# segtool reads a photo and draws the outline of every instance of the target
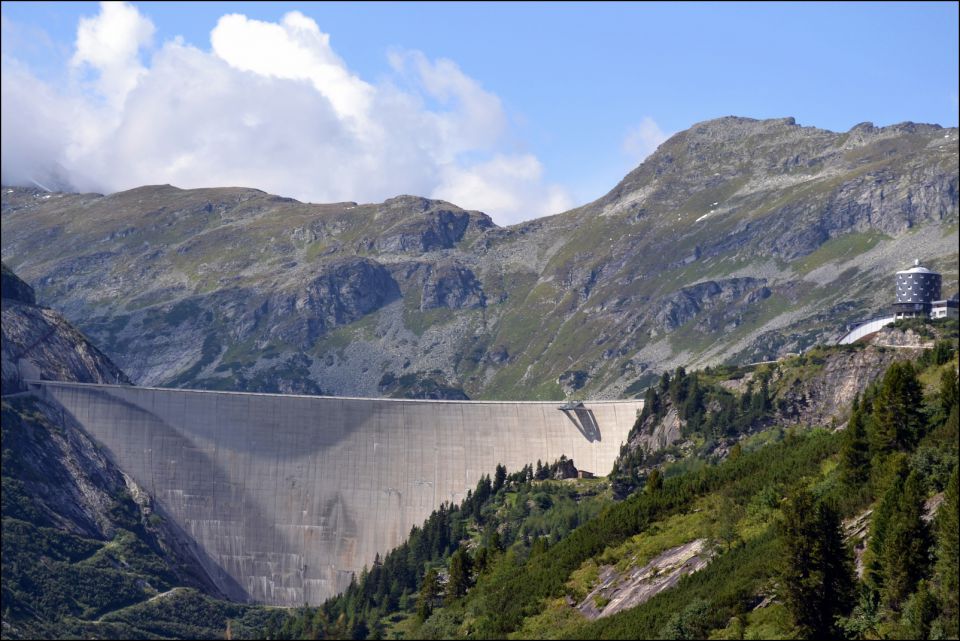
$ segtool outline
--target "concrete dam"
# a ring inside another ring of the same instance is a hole
[[[106,454],[154,498],[156,512],[173,521],[187,538],[210,577],[232,599],[288,606],[317,604],[347,587],[352,575],[395,546],[443,502],[459,503],[486,473],[492,475],[498,462],[512,472],[538,460],[551,462],[566,454],[580,469],[607,475],[643,404],[640,400],[587,402],[581,406],[551,402],[440,401],[297,396],[33,381],[29,384],[40,395],[58,402],[103,448]]]

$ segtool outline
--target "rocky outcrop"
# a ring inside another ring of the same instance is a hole
[[[886,371],[889,365],[898,360],[907,360],[917,355],[910,350],[898,350],[871,346],[862,349],[852,348],[848,351],[835,352],[825,356],[805,355],[798,358],[808,365],[811,372],[809,376],[790,380],[780,380],[781,373],[775,373],[771,384],[780,386],[782,390],[775,401],[780,408],[779,417],[782,421],[809,425],[830,425],[834,420],[843,421],[855,396],[862,395],[865,389]]]
[[[702,328],[709,330],[723,329],[722,325],[725,320],[734,321],[742,311],[742,307],[754,304],[769,297],[771,293],[764,279],[746,278],[732,278],[716,281],[707,281],[683,288],[662,300],[654,317],[657,326],[665,332],[673,331],[698,316],[703,312],[718,309],[722,312],[719,318],[703,319]]]
[[[624,572],[618,572],[614,566],[602,566],[597,585],[577,607],[581,614],[591,620],[612,615],[644,603],[661,592],[675,586],[681,578],[705,568],[709,563],[713,555],[708,548],[707,539],[698,539],[666,550],[642,566],[635,565]]]
[[[422,291],[420,309],[425,310],[443,307],[454,309],[470,309],[484,307],[486,303],[486,298],[479,281],[471,270],[458,264],[441,264],[429,270],[429,274],[425,280]]]
[[[552,474],[551,477],[554,480],[563,480],[577,478],[579,472],[575,465],[573,460],[565,457],[567,456],[561,456],[561,458],[554,464],[550,466]]]
[[[378,390],[380,394],[395,398],[407,398],[437,400],[470,400],[463,390],[450,384],[439,370],[432,372],[424,372],[408,373],[397,376],[391,372],[384,374],[379,383]]]
[[[334,328],[356,321],[400,296],[399,287],[385,267],[376,261],[364,257],[337,261],[324,266],[321,271],[296,291],[284,291],[275,293],[251,312],[255,325],[263,326],[270,336],[282,341],[308,347],[324,334]]]
[[[589,372],[582,370],[567,370],[558,377],[557,382],[561,387],[566,395],[570,395],[583,388],[589,379]]]
[[[641,450],[648,453],[656,452],[671,446],[683,439],[682,429],[683,424],[675,408],[671,406],[665,415],[658,421],[655,416],[649,416],[646,421],[633,432],[626,446],[628,451]]]
[[[109,581],[110,588],[124,591],[118,600],[146,598],[173,585],[197,588],[208,595],[224,597],[204,570],[194,543],[138,484],[121,472],[73,418],[58,405],[27,396],[3,399],[3,527],[5,548],[12,537],[36,537],[36,547],[29,545],[4,550],[4,634],[12,611],[19,627],[34,628],[61,603],[64,610],[57,613],[58,621],[68,607],[81,619],[97,613],[79,610],[76,601],[89,602],[82,593],[85,582],[107,590],[96,581]],[[50,583],[31,584],[24,576],[40,577],[44,574],[24,568],[41,564],[54,574],[63,572],[70,586],[49,594]],[[100,547],[94,562],[71,555],[69,564],[64,562],[62,550],[88,550],[88,556]],[[55,633],[32,633],[23,638],[43,638]],[[119,554],[110,554],[111,544]]]
[[[374,245],[378,251],[397,253],[423,253],[443,249],[450,249],[463,239],[469,229],[481,230],[493,227],[492,220],[487,216],[478,212],[468,212],[441,202],[410,196],[402,196],[384,201],[382,208],[390,211],[403,211],[408,217],[384,231],[376,240]]]
[[[95,346],[56,312],[33,304],[32,290],[4,266],[4,296],[2,303],[2,394],[13,393],[25,389],[22,379],[30,375],[50,380],[102,383],[118,383],[129,384],[127,377]],[[8,298],[8,292],[15,296]]]
[[[36,303],[34,289],[27,284],[18,277],[7,267],[5,263],[0,263],[2,266],[2,287],[0,287],[0,292],[2,292],[2,299],[16,301],[32,305]]]

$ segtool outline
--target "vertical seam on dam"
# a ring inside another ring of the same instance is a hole
[[[34,381],[97,440],[121,469],[149,490],[163,512],[194,538],[220,587],[232,597],[285,606],[319,603],[346,587],[350,576],[403,541],[410,529],[446,501],[458,502],[500,463],[512,473],[528,464],[549,463],[563,455],[593,474],[607,475],[643,404],[640,400],[586,402],[585,414],[574,421],[557,403],[510,401],[440,401],[369,399],[220,392]]]

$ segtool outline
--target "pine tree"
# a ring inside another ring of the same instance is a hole
[[[930,591],[926,580],[920,580],[915,591],[906,602],[903,608],[902,627],[903,638],[914,639],[930,639],[931,625],[935,619],[938,608],[935,596]]]
[[[432,569],[427,572],[417,599],[417,617],[421,622],[427,619],[432,613],[437,601],[441,595],[442,591],[437,571]]]
[[[870,469],[870,459],[869,446],[864,419],[859,407],[857,399],[855,399],[850,419],[844,435],[843,445],[840,454],[840,464],[841,478],[847,486],[858,487],[868,480]]]
[[[449,603],[465,595],[471,584],[472,559],[463,548],[459,548],[451,557],[450,562],[446,598]]]
[[[646,489],[647,493],[654,493],[662,489],[663,483],[662,477],[658,469],[654,468],[647,477],[645,489]]]
[[[942,612],[943,629],[948,638],[958,638],[960,631],[958,621],[960,581],[958,581],[958,566],[960,566],[960,532],[960,520],[958,516],[960,512],[960,487],[958,487],[958,469],[955,467],[944,495],[944,500],[939,509],[936,522],[937,538],[937,556],[935,576],[939,579],[939,594]]]
[[[808,491],[801,491],[783,509],[784,517],[780,530],[785,550],[781,574],[781,583],[784,601],[802,635],[811,638],[828,638],[836,634],[835,617],[846,612],[852,604],[854,581],[851,556],[844,543],[839,516],[821,500],[816,501]]]
[[[898,509],[904,486],[909,470],[907,460],[902,454],[889,462],[893,467],[892,480],[877,508],[875,509],[871,522],[870,536],[864,557],[865,577],[873,589],[878,591],[882,588],[884,579],[882,564],[884,545],[890,523]]]
[[[885,374],[873,404],[874,430],[871,436],[871,444],[875,452],[888,452],[898,449],[905,450],[915,445],[921,434],[923,423],[921,410],[922,396],[922,389],[911,362],[892,363]]]
[[[505,466],[501,464],[497,464],[495,471],[495,475],[492,490],[495,495],[504,485],[507,477],[507,471]]]
[[[928,554],[930,546],[930,535],[927,525],[923,520],[924,496],[922,480],[916,472],[912,472],[907,478],[895,512],[891,515],[883,543],[881,559],[883,582],[882,596],[885,606],[898,612],[906,599],[914,590],[918,582],[925,574],[928,567]]]

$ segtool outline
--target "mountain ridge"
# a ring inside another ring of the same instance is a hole
[[[907,123],[881,128],[863,123],[840,135],[784,119],[760,120],[728,117],[697,124],[673,136],[605,196],[570,211],[500,228],[484,214],[416,196],[399,196],[378,204],[307,204],[243,188],[181,190],[171,187],[144,187],[108,196],[46,194],[3,188],[3,257],[34,283],[42,295],[99,342],[140,383],[234,389],[365,395],[417,393],[411,390],[451,388],[479,398],[618,396],[638,377],[684,365],[765,360],[827,339],[892,299],[892,272],[918,257],[944,273],[945,293],[956,287],[957,129]],[[405,376],[411,385],[392,388],[388,382]],[[349,284],[334,292],[334,280]]]

